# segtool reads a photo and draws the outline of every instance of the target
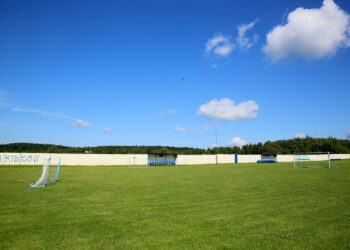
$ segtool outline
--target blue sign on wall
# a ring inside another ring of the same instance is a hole
[[[40,155],[38,154],[9,154],[4,153],[0,154],[0,164],[13,163],[25,163],[23,162],[30,163],[35,163],[39,162]]]

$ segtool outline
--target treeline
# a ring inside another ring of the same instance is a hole
[[[204,149],[200,148],[182,147],[158,146],[107,146],[85,147],[75,147],[47,144],[20,143],[0,144],[0,152],[43,153],[71,153],[82,154],[86,153],[103,154],[137,154],[160,153],[187,154],[260,154],[265,153],[288,154],[292,154],[295,152],[321,152],[344,153],[350,153],[350,140],[345,140],[333,138],[317,138],[307,137],[305,138],[298,138],[286,140],[268,141],[264,143],[250,144],[245,145],[241,148],[237,147],[219,147]]]

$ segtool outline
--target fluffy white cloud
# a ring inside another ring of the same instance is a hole
[[[229,43],[216,47],[214,50],[214,53],[221,56],[228,56],[233,51],[234,47],[234,45]]]
[[[236,146],[242,148],[243,146],[248,144],[248,142],[239,137],[235,137],[231,139],[229,143],[232,146]]]
[[[254,27],[257,22],[257,20],[247,24],[243,24],[239,26],[238,27],[238,35],[236,39],[237,44],[238,44],[241,49],[246,50],[252,47],[258,40],[258,35],[256,34],[254,34],[252,38],[248,38],[246,35],[247,31],[248,31]]]
[[[350,46],[350,19],[349,15],[337,6],[333,0],[324,0],[323,5],[319,8],[311,9],[299,8],[289,13],[286,25],[279,25],[275,27],[267,35],[267,40],[266,44],[263,48],[265,55],[275,62],[288,57],[298,57],[306,59],[317,59],[334,55],[339,48]]]
[[[348,130],[346,134],[347,138],[350,139],[350,130]]]
[[[208,40],[205,46],[205,49],[206,53],[212,53],[221,56],[225,57],[232,53],[233,49],[234,49],[234,45],[231,41],[230,37],[226,37],[220,34],[218,34]]]
[[[229,37],[226,37],[220,34],[216,35],[212,38],[207,41],[206,46],[206,52],[209,52],[215,48],[218,44],[227,43],[229,42]]]
[[[102,131],[107,134],[111,132],[113,130],[110,128],[103,128]]]
[[[294,138],[306,138],[307,136],[307,134],[303,133],[299,133],[295,135]]]
[[[257,112],[259,108],[257,104],[253,101],[248,101],[235,104],[235,102],[227,98],[223,98],[218,100],[214,99],[205,104],[201,105],[198,111],[198,115],[203,115],[209,118],[214,118],[225,121],[233,120],[237,120],[250,119],[257,117]]]
[[[71,123],[71,126],[75,128],[83,128],[90,127],[93,125],[87,122],[88,121],[80,120],[79,119],[77,120],[76,121]]]
[[[195,131],[196,129],[195,128],[189,129],[179,126],[177,126],[173,129],[177,132],[186,133]]]

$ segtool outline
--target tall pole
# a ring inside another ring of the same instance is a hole
[[[215,130],[215,135],[216,145],[214,146],[218,147],[217,134],[217,130]],[[218,153],[216,150],[216,164],[218,164]]]

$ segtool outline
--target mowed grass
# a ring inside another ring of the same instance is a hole
[[[164,167],[154,167],[147,169],[129,169],[125,167],[62,167],[61,172],[62,181],[45,188],[27,188],[26,185],[38,179],[41,173],[41,167],[0,167],[0,249],[172,249],[350,249],[350,161],[340,161],[335,169],[294,169],[291,163],[265,164],[211,165]]]

